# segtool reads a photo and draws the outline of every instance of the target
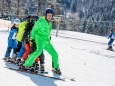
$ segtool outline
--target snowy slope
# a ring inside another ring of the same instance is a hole
[[[57,51],[59,55],[59,59],[60,65],[61,70],[64,75],[70,77],[75,77],[77,81],[73,82],[68,80],[66,81],[60,81],[46,78],[39,76],[13,71],[6,68],[4,67],[15,67],[14,65],[7,63],[6,63],[1,59],[5,56],[4,55],[7,45],[7,39],[8,33],[4,33],[0,32],[0,55],[1,55],[0,62],[0,81],[1,81],[0,85],[3,86],[115,86],[115,52],[108,51],[106,50],[107,46],[106,42],[107,44],[108,39],[105,37],[98,36],[86,34],[76,32],[66,31],[59,31],[59,36],[57,37],[54,36],[55,32],[54,30],[52,33],[52,39],[51,41]],[[45,63],[46,68],[51,70],[51,59],[50,55],[46,52],[44,50],[45,56]],[[112,47],[115,49],[115,46]]]

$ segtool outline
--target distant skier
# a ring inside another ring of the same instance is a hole
[[[23,65],[24,67],[28,67],[32,66],[34,62],[38,55],[39,56],[42,52],[44,48],[52,57],[53,67],[52,71],[53,71],[58,74],[61,74],[60,67],[59,69],[58,55],[56,51],[52,45],[50,41],[50,33],[52,28],[52,24],[51,20],[54,14],[54,11],[51,9],[47,9],[46,12],[45,16],[40,18],[35,24],[31,32],[31,37],[30,35],[31,41],[32,41],[36,43],[36,49],[37,47],[36,51],[30,54],[27,59]]]
[[[110,35],[109,35],[108,39],[110,39],[108,43],[108,47],[107,50],[114,51],[112,47],[112,43],[114,42],[115,38],[115,34],[112,29],[108,30],[110,31]]]
[[[11,51],[13,48],[13,53],[17,52],[16,51],[17,45],[16,38],[18,30],[18,27],[20,23],[20,20],[19,19],[15,19],[13,23],[13,27],[12,25],[8,38],[8,46],[6,51],[4,60],[8,60],[11,59],[10,56]]]

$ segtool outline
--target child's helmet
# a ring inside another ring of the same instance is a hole
[[[20,20],[19,19],[15,19],[13,22],[13,24],[20,24]]]

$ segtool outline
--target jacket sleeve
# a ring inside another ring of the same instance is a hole
[[[112,37],[110,38],[115,39],[115,34],[113,33],[112,32]]]
[[[35,36],[38,31],[40,24],[39,19],[35,24],[32,30],[31,29],[30,37],[31,39],[35,39]]]
[[[19,27],[18,32],[17,39],[18,41],[22,41],[23,34],[25,29],[25,27],[27,23],[28,22],[22,22]]]
[[[25,23],[21,23],[23,24],[18,27],[22,29],[20,29],[21,33],[24,33],[26,26],[27,22],[23,22]]]
[[[110,37],[110,35],[108,35],[108,40]]]

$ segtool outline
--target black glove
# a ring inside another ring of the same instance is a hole
[[[51,41],[51,37],[50,35],[50,39]]]
[[[34,52],[36,49],[36,45],[35,40],[30,40],[30,53]]]

